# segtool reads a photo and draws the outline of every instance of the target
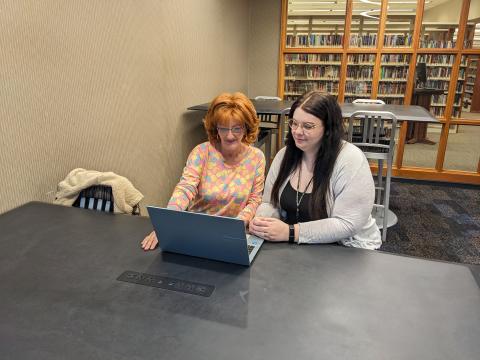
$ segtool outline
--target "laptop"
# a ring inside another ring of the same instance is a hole
[[[258,252],[264,240],[253,235],[246,233],[243,220],[234,218],[168,209],[159,207],[147,206],[148,212],[159,242],[159,247],[164,251],[171,252],[249,266]]]

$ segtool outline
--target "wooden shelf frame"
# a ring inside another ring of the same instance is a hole
[[[341,54],[338,102],[344,102],[348,59],[349,54],[375,54],[371,99],[377,98],[380,75],[381,59],[383,54],[405,54],[410,56],[409,68],[405,94],[405,104],[410,104],[413,94],[417,56],[423,54],[435,54],[456,55],[452,69],[444,116],[438,118],[442,126],[436,161],[435,168],[420,168],[403,166],[403,157],[407,127],[406,121],[401,124],[398,143],[396,162],[394,166],[394,175],[402,177],[411,177],[421,179],[461,182],[480,184],[480,156],[477,172],[460,172],[443,169],[450,125],[471,125],[480,126],[480,112],[478,119],[473,119],[452,118],[457,82],[462,55],[480,55],[480,49],[464,48],[464,41],[470,4],[471,0],[463,0],[459,22],[456,44],[454,48],[420,48],[420,35],[424,11],[425,0],[418,0],[411,47],[384,47],[384,36],[387,22],[388,0],[381,0],[380,20],[377,35],[377,43],[375,47],[350,47],[350,38],[353,4],[353,0],[347,0],[345,18],[343,47],[286,47],[288,0],[282,0],[281,31],[279,52],[278,83],[278,96],[283,98],[285,93],[285,54],[293,53],[297,54]]]

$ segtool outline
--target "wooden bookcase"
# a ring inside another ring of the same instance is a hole
[[[414,88],[416,63],[420,61],[427,63],[428,87],[445,90],[443,94],[432,96],[430,110],[442,123],[435,168],[409,167],[403,165],[403,155],[408,124],[402,123],[399,135],[394,175],[404,177],[480,184],[480,156],[477,172],[465,172],[443,169],[450,127],[458,125],[480,125],[480,113],[477,119],[462,119],[462,106],[467,102],[473,103],[475,99],[467,95],[467,55],[480,55],[480,48],[466,48],[468,42],[464,39],[467,22],[470,0],[463,0],[459,21],[455,28],[440,36],[423,33],[429,28],[422,24],[425,0],[418,0],[415,17],[402,18],[389,11],[388,0],[379,0],[378,20],[368,21],[358,15],[358,2],[346,0],[344,13],[339,12],[337,16],[329,16],[330,28],[326,27],[321,14],[309,15],[293,15],[288,13],[288,0],[282,0],[281,40],[279,58],[278,97],[292,100],[308,90],[316,89],[325,91],[337,97],[339,102],[350,102],[357,98],[381,99],[389,104],[410,104]],[[480,76],[476,76],[478,105],[480,110]],[[396,23],[402,23],[401,27],[396,28]]]

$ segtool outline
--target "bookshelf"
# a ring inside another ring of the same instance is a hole
[[[425,55],[418,55],[417,62],[422,62],[426,63],[427,69],[427,82],[425,87],[440,90],[444,90],[444,94],[437,94],[432,96],[430,107],[430,112],[438,118],[445,118],[445,112],[447,104],[447,99],[453,65],[455,60],[455,55],[441,54],[429,54]]]
[[[467,112],[480,112],[480,78],[479,80],[480,72],[480,62],[478,56],[470,56],[466,63],[465,80],[463,96],[463,106]]]
[[[344,101],[350,103],[354,100],[360,98],[370,98],[372,94],[372,87],[375,61],[376,55],[374,54],[347,54],[347,61],[346,78],[344,94]]]
[[[312,54],[290,53],[285,55],[284,60],[285,64],[284,87],[284,92],[283,97],[288,100],[292,100],[307,91],[314,90],[322,90],[338,97],[340,76],[341,54]]]
[[[388,104],[393,104],[404,105],[408,75],[410,64],[411,55],[407,54],[381,54],[380,70],[380,74],[377,97]]]
[[[358,98],[380,99],[389,104],[410,104],[415,86],[415,69],[418,62],[425,62],[427,66],[427,88],[437,89],[430,102],[430,111],[442,122],[436,126],[440,134],[434,167],[427,170],[423,168],[414,169],[403,165],[403,153],[407,131],[406,124],[400,129],[394,169],[395,174],[409,177],[448,181],[453,178],[471,182],[470,175],[458,174],[443,169],[449,130],[463,124],[480,126],[480,97],[477,117],[472,111],[467,119],[463,115],[473,101],[473,93],[480,95],[480,73],[475,74],[475,83],[479,89],[473,88],[473,77],[468,80],[469,72],[474,72],[473,65],[480,72],[480,43],[475,40],[480,37],[480,25],[469,20],[469,6],[473,0],[460,0],[459,10],[453,10],[459,21],[432,20],[432,8],[439,5],[434,1],[418,0],[404,3],[381,0],[368,3],[348,0],[338,2],[324,1],[311,1],[282,0],[282,22],[278,85],[278,96],[292,101],[307,90],[318,89],[335,95],[339,102],[350,102]],[[480,160],[477,174],[480,184]],[[469,62],[474,57],[477,62]]]
[[[476,23],[477,22],[469,22],[468,24],[467,22],[467,27],[465,37],[464,47],[467,48],[480,48],[480,22]],[[477,19],[477,21],[480,21],[480,19]]]
[[[478,59],[469,59],[467,67],[466,76],[463,93],[463,100],[464,108],[469,111],[472,103],[472,97],[475,84],[476,80],[476,76],[478,63]]]

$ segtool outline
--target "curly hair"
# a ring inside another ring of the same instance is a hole
[[[224,125],[233,120],[240,122],[246,130],[241,142],[243,142],[250,145],[256,141],[258,134],[260,121],[257,115],[254,107],[251,101],[242,93],[238,92],[232,94],[228,93],[223,93],[219,95],[212,101],[204,120],[205,128],[210,142],[214,144],[219,142],[217,127],[219,125]]]

